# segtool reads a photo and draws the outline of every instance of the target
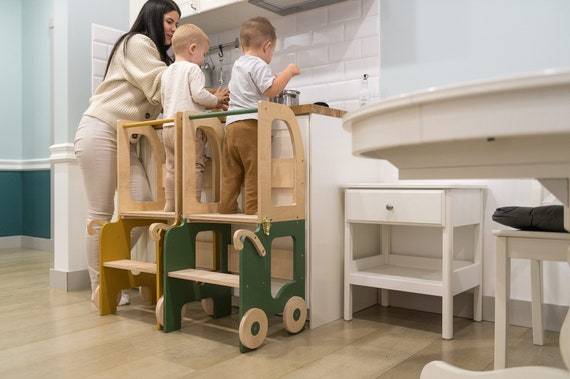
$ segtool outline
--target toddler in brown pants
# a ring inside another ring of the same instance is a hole
[[[277,75],[273,74],[269,66],[276,45],[276,34],[275,29],[267,19],[260,17],[255,17],[244,23],[240,31],[240,43],[244,54],[233,65],[229,87],[230,93],[229,110],[256,108],[259,102],[276,96],[284,90],[291,77],[301,74],[298,66],[292,63],[288,65],[284,71]],[[257,201],[257,174],[257,113],[239,115],[228,116],[226,120],[226,131],[222,148],[222,181],[220,213],[237,213],[238,208],[237,201],[241,188],[244,183],[244,208],[245,214],[257,214]]]

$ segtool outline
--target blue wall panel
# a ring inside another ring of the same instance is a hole
[[[40,170],[38,171],[0,171],[0,237],[15,236],[22,235],[49,239],[51,235],[51,182],[49,170]]]
[[[51,214],[50,171],[45,170],[43,171],[26,171],[22,172],[22,185],[23,191],[22,218],[23,226],[22,235],[43,238],[50,238],[51,234],[50,225]]]
[[[0,171],[0,237],[22,235],[22,223],[23,225],[22,214],[23,194],[22,187],[21,172],[15,171]]]

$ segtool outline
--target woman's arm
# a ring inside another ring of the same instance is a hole
[[[162,74],[167,66],[160,58],[159,52],[151,39],[141,34],[136,34],[129,39],[124,50],[122,46],[116,53],[123,58],[123,66],[127,76],[127,80],[134,86],[141,90],[150,104],[157,105],[161,103],[161,82]]]

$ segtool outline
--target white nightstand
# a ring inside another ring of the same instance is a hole
[[[344,187],[345,196],[344,291],[344,320],[352,320],[352,285],[380,288],[385,290],[382,294],[382,305],[389,305],[388,290],[394,290],[442,297],[442,338],[447,339],[453,338],[453,296],[471,289],[474,289],[474,320],[481,321],[482,315],[482,237],[483,187],[466,185],[437,185],[405,182],[389,184],[362,184],[348,185]],[[438,228],[442,234],[441,257],[415,255],[411,252],[393,254],[391,250],[391,226],[404,225]],[[372,236],[378,243],[372,243],[372,254],[354,254],[355,243],[353,236],[356,227],[363,224],[379,224],[379,238]],[[472,225],[474,234],[471,258],[457,257],[454,251],[454,228]]]

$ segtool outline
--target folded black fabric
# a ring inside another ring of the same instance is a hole
[[[563,209],[563,205],[553,205],[549,206],[530,207],[510,206],[497,208],[492,217],[493,220],[503,225],[523,230],[532,231],[563,232],[567,232],[564,228]]]

